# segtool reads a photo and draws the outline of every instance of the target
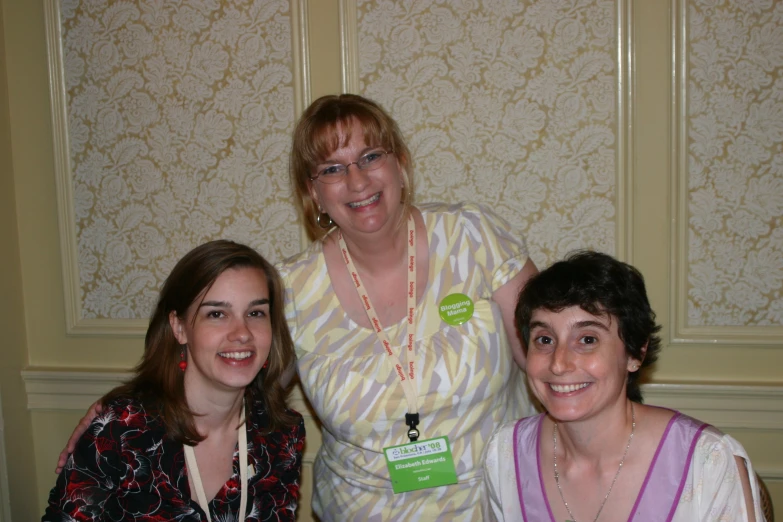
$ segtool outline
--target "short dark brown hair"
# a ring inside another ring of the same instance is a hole
[[[624,345],[627,355],[641,362],[642,369],[652,364],[657,359],[661,342],[657,334],[661,328],[655,321],[656,315],[650,306],[643,277],[637,269],[606,254],[592,251],[578,251],[555,263],[529,280],[521,291],[515,311],[515,323],[526,345],[529,341],[531,320],[534,312],[541,309],[558,312],[574,305],[595,316],[608,316],[618,321],[618,334]],[[643,402],[639,385],[640,372],[628,372],[626,394],[629,399],[636,402]]]
[[[402,216],[408,216],[413,197],[413,168],[411,155],[397,124],[386,111],[373,101],[355,94],[326,95],[316,100],[304,111],[294,130],[289,169],[294,198],[309,238],[313,240],[322,238],[329,231],[317,225],[318,208],[309,191],[316,165],[350,140],[352,131],[361,130],[366,145],[382,147],[394,153],[403,171],[403,189],[402,202],[404,206]],[[359,129],[354,128],[354,122],[358,123]]]
[[[147,408],[151,408],[162,417],[168,436],[183,444],[194,445],[204,439],[195,428],[194,414],[188,407],[184,390],[184,374],[178,367],[181,348],[170,325],[169,317],[172,311],[184,318],[190,305],[206,293],[222,273],[229,269],[244,268],[257,268],[265,274],[269,293],[272,339],[267,368],[262,369],[246,389],[245,396],[247,409],[256,401],[264,402],[270,421],[269,432],[296,421],[285,407],[286,390],[280,383],[281,374],[295,362],[293,343],[284,317],[283,283],[275,268],[257,252],[248,246],[226,240],[215,240],[196,247],[179,260],[164,283],[146,333],[144,354],[131,380],[108,393],[101,401],[105,404],[117,398],[128,397],[142,401]]]

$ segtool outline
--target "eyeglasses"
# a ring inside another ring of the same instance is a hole
[[[393,151],[386,151],[382,149],[374,149],[361,156],[357,161],[349,163],[346,165],[337,163],[337,164],[328,165],[322,168],[315,174],[310,176],[311,181],[318,180],[323,183],[330,184],[338,182],[346,176],[351,165],[356,165],[359,170],[364,171],[370,171],[375,170],[383,166],[389,154],[393,154]]]

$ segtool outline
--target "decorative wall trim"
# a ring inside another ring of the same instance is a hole
[[[294,91],[294,106],[296,119],[312,101],[311,88],[311,76],[309,46],[309,0],[292,0],[290,5],[291,13],[292,48]]]
[[[689,182],[688,153],[688,14],[689,0],[671,0],[672,24],[672,81],[671,134],[673,154],[671,160],[671,220],[670,238],[671,244],[671,271],[669,295],[670,324],[669,343],[674,344],[725,344],[756,345],[783,348],[783,327],[777,326],[688,326],[688,240],[689,236],[688,187]]]
[[[617,120],[616,197],[616,226],[615,253],[619,258],[633,265],[633,211],[634,167],[633,144],[635,143],[634,134],[633,102],[635,90],[634,67],[634,44],[632,0],[618,0],[616,6],[617,28],[617,106],[616,110]]]
[[[21,371],[27,395],[27,409],[34,411],[71,411],[84,412],[98,399],[113,388],[131,378],[132,372],[103,370],[99,371],[65,371],[50,369],[30,369]],[[313,422],[318,422],[311,413],[301,388],[296,386],[288,399],[291,407]],[[302,461],[306,464],[312,464],[315,457],[315,447],[310,451],[306,451]]]
[[[358,44],[358,33],[357,10],[356,0],[339,0],[338,4],[339,14],[340,47],[341,61],[341,72],[342,92],[359,94],[360,88]]]
[[[723,429],[732,430],[783,431],[783,386],[720,385],[708,384],[662,384],[643,384],[642,389],[647,403],[676,409]],[[21,372],[26,388],[28,409],[35,411],[74,411],[83,412],[94,402],[112,388],[130,378],[130,372],[105,370],[87,371],[30,368]],[[301,388],[295,387],[288,402],[307,419],[317,424]],[[783,480],[783,468],[764,467],[761,462],[757,472],[765,479]],[[315,455],[315,447],[305,453],[304,462],[312,464]]]
[[[11,514],[10,505],[11,503],[9,487],[9,478],[7,470],[7,462],[6,453],[4,419],[2,407],[2,400],[0,400],[0,522],[11,522]]]

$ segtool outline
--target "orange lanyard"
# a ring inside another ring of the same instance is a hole
[[[408,413],[406,413],[406,423],[409,427],[408,435],[412,442],[418,439],[419,433],[416,427],[419,421],[414,347],[415,331],[416,283],[417,274],[415,257],[416,249],[415,223],[412,214],[408,216],[408,241],[407,310],[407,350],[405,350],[405,365],[402,364],[399,358],[392,349],[392,345],[384,331],[376,311],[371,302],[368,294],[349,253],[341,231],[338,231],[338,239],[343,258],[369,320],[376,335],[395,368],[396,372],[405,394],[408,405]]]

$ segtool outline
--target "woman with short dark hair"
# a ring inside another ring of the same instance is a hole
[[[487,490],[485,514],[489,520],[551,522],[558,521],[623,520],[638,522],[763,521],[758,486],[747,453],[735,439],[706,424],[671,410],[643,405],[639,384],[639,372],[656,360],[660,345],[655,317],[648,300],[642,275],[633,267],[604,254],[589,251],[573,254],[532,278],[521,292],[514,316],[526,344],[528,384],[547,412],[502,426],[490,440],[484,468]]]

